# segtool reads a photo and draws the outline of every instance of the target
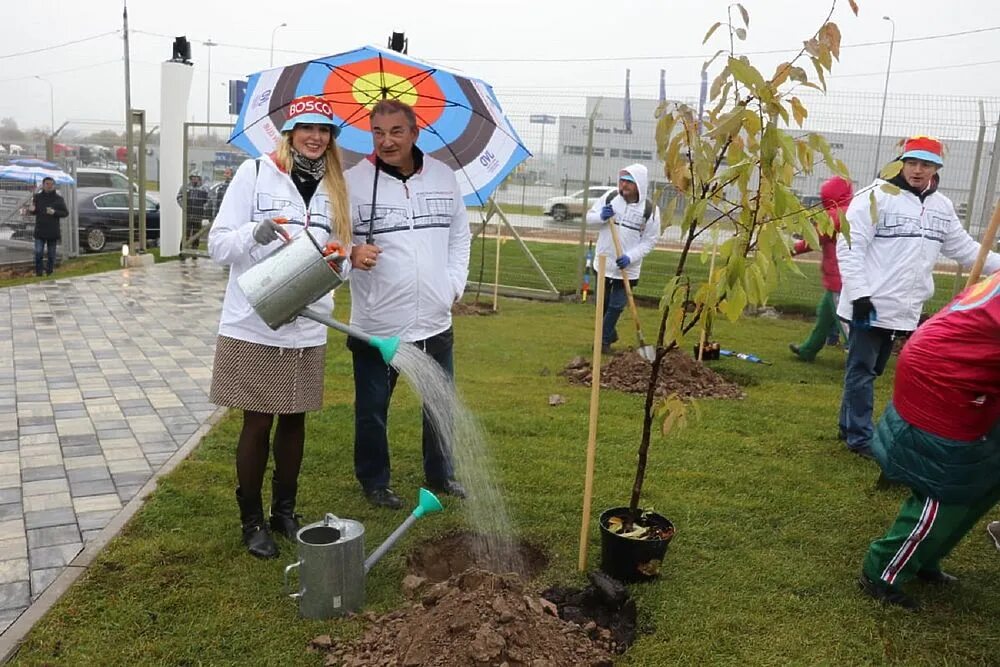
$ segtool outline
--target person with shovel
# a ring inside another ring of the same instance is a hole
[[[919,327],[903,347],[896,369],[893,396],[874,433],[871,448],[887,480],[908,486],[912,491],[886,535],[870,544],[858,583],[864,593],[884,603],[915,610],[919,603],[900,588],[904,583],[915,578],[931,584],[950,584],[957,578],[942,571],[941,562],[959,541],[1000,499],[1000,271],[962,292],[954,301]]]
[[[887,181],[878,178],[862,196],[854,197],[846,215],[851,235],[841,234],[836,246],[842,286],[837,313],[840,319],[851,322],[839,421],[839,435],[851,452],[870,459],[875,378],[883,373],[898,335],[907,335],[917,328],[924,302],[934,294],[933,270],[940,254],[954,260],[967,270],[977,258],[980,246],[964,229],[950,200],[938,191],[944,150],[940,141],[926,136],[915,136],[906,140],[900,157],[901,171],[887,182],[899,190],[895,194],[882,190]],[[1000,271],[1000,254],[990,252],[984,266],[986,272]],[[871,210],[874,206],[878,220],[873,224]]]
[[[259,558],[274,558],[279,554],[270,530],[293,540],[299,527],[299,515],[295,513],[299,474],[304,449],[306,412],[322,409],[327,327],[301,317],[273,331],[254,310],[237,282],[240,276],[299,235],[308,233],[320,247],[350,242],[350,215],[346,184],[336,141],[339,132],[327,100],[302,96],[289,103],[276,152],[241,164],[230,185],[208,237],[209,254],[216,262],[230,268],[221,316],[210,393],[212,403],[243,410],[243,422],[236,450],[237,497],[242,525],[242,539],[250,554]],[[264,521],[262,488],[270,451],[274,454],[269,525]],[[327,294],[312,305],[328,313],[333,309],[332,298]],[[272,444],[270,435],[276,420]]]
[[[619,172],[618,191],[595,201],[586,218],[587,225],[600,225],[596,253],[614,259],[605,278],[605,297],[603,317],[602,353],[610,353],[612,344],[618,340],[616,329],[617,323],[631,296],[631,289],[638,284],[643,258],[651,252],[660,234],[660,209],[647,199],[648,173],[644,165],[637,163],[626,167]],[[639,351],[647,347],[642,340]]]
[[[395,336],[424,350],[453,378],[453,335],[451,307],[464,293],[470,258],[471,236],[466,209],[454,171],[444,163],[424,154],[416,145],[419,131],[413,109],[397,99],[382,99],[372,107],[369,117],[375,152],[347,171],[353,221],[351,325],[369,334],[382,337]],[[349,337],[346,345],[352,351],[355,388],[355,474],[368,501],[374,506],[401,510],[404,501],[390,488],[390,462],[387,429],[389,403],[398,378],[398,370],[387,365],[378,351],[357,338]],[[425,413],[423,420],[422,446],[425,481],[432,491],[464,498],[467,492],[455,478],[450,454]]]

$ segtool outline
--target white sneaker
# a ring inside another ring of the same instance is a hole
[[[987,529],[987,533],[992,539],[994,543],[998,550],[1000,550],[1000,521],[993,521],[988,524]]]

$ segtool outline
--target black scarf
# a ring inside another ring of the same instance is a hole
[[[317,159],[311,159],[300,153],[293,148],[291,152],[293,159],[293,170],[299,171],[317,181],[321,181],[325,173],[326,165],[325,154]]]

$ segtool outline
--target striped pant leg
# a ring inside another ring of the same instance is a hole
[[[864,561],[863,570],[872,581],[881,580],[891,585],[900,585],[915,577],[916,573],[928,565],[936,566],[943,549],[949,544],[956,542],[956,532],[964,529],[970,509],[968,505],[946,504],[914,492],[903,503],[896,519],[885,536],[871,543]]]
[[[963,517],[958,518],[950,537],[941,544],[939,551],[927,554],[921,569],[932,570],[941,569],[940,561],[946,557],[969,531],[973,529],[978,522],[1000,502],[1000,482],[993,489],[979,499],[970,503]]]

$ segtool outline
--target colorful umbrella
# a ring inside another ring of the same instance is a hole
[[[35,158],[17,158],[9,160],[10,164],[27,167],[38,167],[46,169],[59,169],[58,164]]]
[[[5,180],[36,184],[41,183],[44,178],[49,177],[53,178],[58,185],[71,185],[75,183],[74,179],[64,172],[58,169],[50,169],[34,166],[8,165],[0,166],[0,180]]]
[[[413,107],[421,129],[417,144],[425,153],[442,161],[455,169],[466,205],[482,205],[508,174],[530,154],[505,116],[490,86],[483,81],[460,75],[398,53],[369,46],[344,53],[255,74],[249,78],[245,100],[229,142],[255,157],[273,151],[280,135],[279,129],[285,121],[287,105],[297,96],[314,95],[329,100],[342,131],[338,139],[347,165],[352,165],[373,151],[368,115],[369,109],[381,98],[397,98]]]

